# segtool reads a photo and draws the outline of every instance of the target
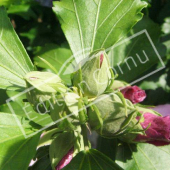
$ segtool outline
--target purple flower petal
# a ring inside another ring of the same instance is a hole
[[[164,105],[159,105],[153,108],[151,108],[164,116],[166,116],[170,115],[170,104],[166,104]]]
[[[56,170],[60,170],[66,166],[66,165],[70,163],[73,157],[74,148],[73,148],[71,149],[70,149],[68,153],[64,156],[57,166],[56,169]]]

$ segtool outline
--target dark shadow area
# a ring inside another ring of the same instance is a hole
[[[32,165],[34,166],[29,167],[28,170],[43,170],[41,169],[46,170],[52,170],[51,165],[49,154],[49,146],[43,146],[45,147],[40,147],[37,151],[37,152],[34,158],[36,161],[37,162]]]
[[[129,160],[133,159],[132,154],[132,149],[133,151],[133,152],[137,152],[137,148],[136,144],[132,144],[126,143],[123,142],[118,139],[108,139],[100,137],[98,139],[97,149],[110,158],[115,161],[116,160],[120,160],[120,161],[125,163],[125,161],[126,163],[128,159]]]

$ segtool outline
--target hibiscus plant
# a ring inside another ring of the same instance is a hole
[[[1,98],[6,102],[0,102],[0,170],[100,170],[150,170],[154,169],[161,170],[168,170],[170,166],[169,156],[170,152],[170,118],[154,110],[152,99],[148,100],[147,91],[152,84],[148,79],[142,80],[156,72],[164,69],[163,76],[168,74],[169,70],[164,66],[168,64],[168,47],[169,41],[161,41],[159,35],[161,31],[159,25],[154,23],[149,17],[149,12],[153,3],[149,1],[135,0],[68,0],[52,1],[36,2],[32,0],[24,1],[13,1],[8,0],[0,2],[0,89]],[[162,29],[162,33],[170,32],[169,19]],[[21,17],[20,24],[23,28],[22,22],[25,22],[24,28],[20,30],[17,26],[17,17]],[[55,34],[49,31],[42,33],[40,27],[50,30],[55,30]],[[41,26],[28,22],[33,17]],[[43,12],[47,14],[47,24],[43,23]],[[30,31],[24,33],[28,26],[32,25]],[[50,25],[49,17],[53,18],[52,23],[58,24]],[[61,45],[54,42],[61,38]],[[30,40],[25,44],[24,37]],[[41,46],[40,42],[45,42],[45,46]],[[161,84],[155,82],[154,87]],[[39,37],[37,43],[35,36]]]

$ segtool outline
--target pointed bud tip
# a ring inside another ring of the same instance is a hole
[[[101,67],[103,62],[104,56],[103,52],[100,56],[100,67]]]

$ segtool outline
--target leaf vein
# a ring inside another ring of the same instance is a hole
[[[124,0],[121,0],[114,8],[111,12],[102,22],[97,29],[99,29],[104,23],[113,13],[120,5],[123,1]]]
[[[82,47],[82,51],[84,58],[85,56],[84,51],[84,47],[83,36],[81,28],[81,26],[79,18],[77,9],[76,5],[75,0],[72,0],[74,5],[75,10],[75,14],[76,16],[79,29],[81,42]]]
[[[115,23],[106,37],[103,42],[101,46],[101,48],[102,48],[109,37],[113,30],[116,26],[126,14],[130,11],[133,6],[135,2],[134,0],[131,6],[127,11],[128,12],[126,12],[121,16],[123,17],[119,17],[121,18]]]
[[[138,144],[138,147],[139,149],[148,160],[151,164],[155,170],[157,170],[152,162],[149,158],[144,152],[140,146]]]
[[[93,51],[94,45],[96,34],[97,30],[96,32],[98,23],[100,10],[101,4],[101,0],[100,0],[98,6],[97,12],[95,25],[93,35],[92,43],[91,48],[91,53]]]
[[[17,61],[19,60],[14,59],[16,58],[14,57],[13,56],[7,49],[3,44],[1,41],[0,43],[5,50],[11,57],[20,67],[24,72],[24,73],[28,73],[27,72],[20,64],[21,63]]]

